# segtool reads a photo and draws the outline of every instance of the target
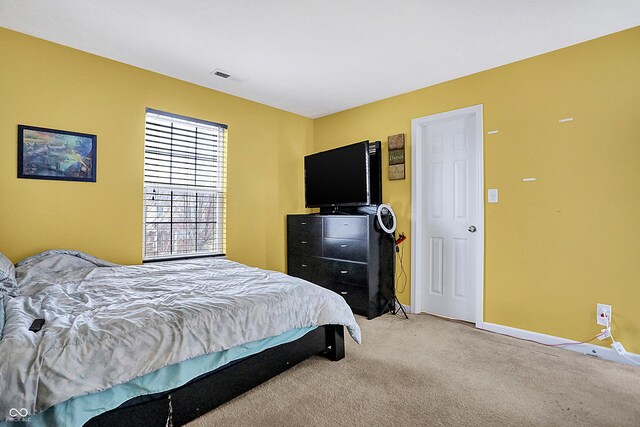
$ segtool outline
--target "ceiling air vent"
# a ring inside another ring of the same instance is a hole
[[[230,77],[230,74],[227,73],[223,71],[219,70],[215,70],[212,74],[219,77],[226,79]]]

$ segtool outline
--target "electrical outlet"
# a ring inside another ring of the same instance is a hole
[[[606,326],[610,325],[611,319],[612,310],[611,305],[603,304],[597,304],[597,323],[600,325]]]

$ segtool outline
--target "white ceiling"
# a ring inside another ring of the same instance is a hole
[[[442,82],[640,25],[640,0],[272,0],[268,1],[252,0],[0,0],[0,26],[296,113],[314,118]],[[209,74],[218,68],[233,75],[228,81]]]

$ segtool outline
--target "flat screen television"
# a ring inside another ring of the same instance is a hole
[[[364,141],[304,157],[305,184],[305,205],[309,208],[319,208],[349,206],[365,206],[371,204],[370,171],[369,141]]]

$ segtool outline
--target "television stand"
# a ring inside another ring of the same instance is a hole
[[[320,208],[319,215],[364,215],[371,214],[375,215],[377,212],[378,205],[374,204],[372,205],[359,206],[345,207],[334,207]]]
[[[331,207],[333,208],[321,209],[320,214],[331,215],[350,215],[353,213],[349,212],[341,211],[339,207]]]

